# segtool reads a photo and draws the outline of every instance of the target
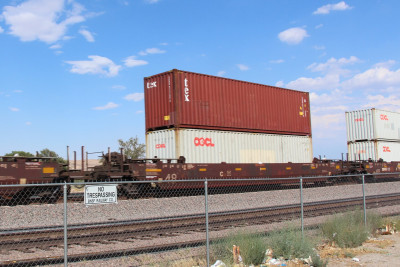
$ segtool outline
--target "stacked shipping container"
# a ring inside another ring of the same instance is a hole
[[[374,109],[358,110],[359,111],[346,112],[346,118],[347,134],[349,159],[354,160],[366,160],[370,159],[375,160],[383,159],[385,161],[400,161],[400,114],[394,112],[381,110],[372,108]]]
[[[162,158],[177,158],[183,154],[189,163],[218,163],[222,162],[231,163],[256,163],[260,162],[277,163],[291,162],[296,163],[307,162],[311,162],[312,158],[312,146],[311,137],[307,136],[270,134],[228,131],[207,130],[197,129],[175,129],[160,130],[146,133],[147,157],[151,158],[155,156]]]
[[[145,96],[147,157],[174,158],[181,156],[186,156],[188,162],[194,163],[203,162],[212,163],[227,162],[231,163],[266,162],[310,162],[312,158],[311,128],[309,98],[309,93],[230,79],[177,70],[167,72],[144,78]]]

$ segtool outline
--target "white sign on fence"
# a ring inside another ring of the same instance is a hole
[[[117,185],[112,185],[106,184],[108,185],[86,185],[85,188],[84,201],[85,205],[102,204],[118,203],[117,202]]]

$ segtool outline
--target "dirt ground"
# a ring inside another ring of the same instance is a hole
[[[358,266],[377,267],[389,267],[400,266],[400,233],[396,233],[391,235],[380,235],[368,241],[362,246],[358,248],[339,251],[331,248],[325,248],[321,253],[321,255],[326,252],[329,260],[328,267],[341,266],[349,266],[354,267]]]

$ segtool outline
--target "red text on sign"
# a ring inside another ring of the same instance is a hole
[[[214,147],[215,145],[216,144],[212,143],[212,139],[210,138],[200,138],[196,137],[194,140],[195,147],[196,146],[201,146]]]

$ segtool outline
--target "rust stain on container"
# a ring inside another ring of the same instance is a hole
[[[146,126],[146,131],[174,128],[194,128],[219,130],[257,132],[302,135],[311,135],[311,129],[309,93],[225,78],[178,70],[174,69],[170,71],[144,78]]]

